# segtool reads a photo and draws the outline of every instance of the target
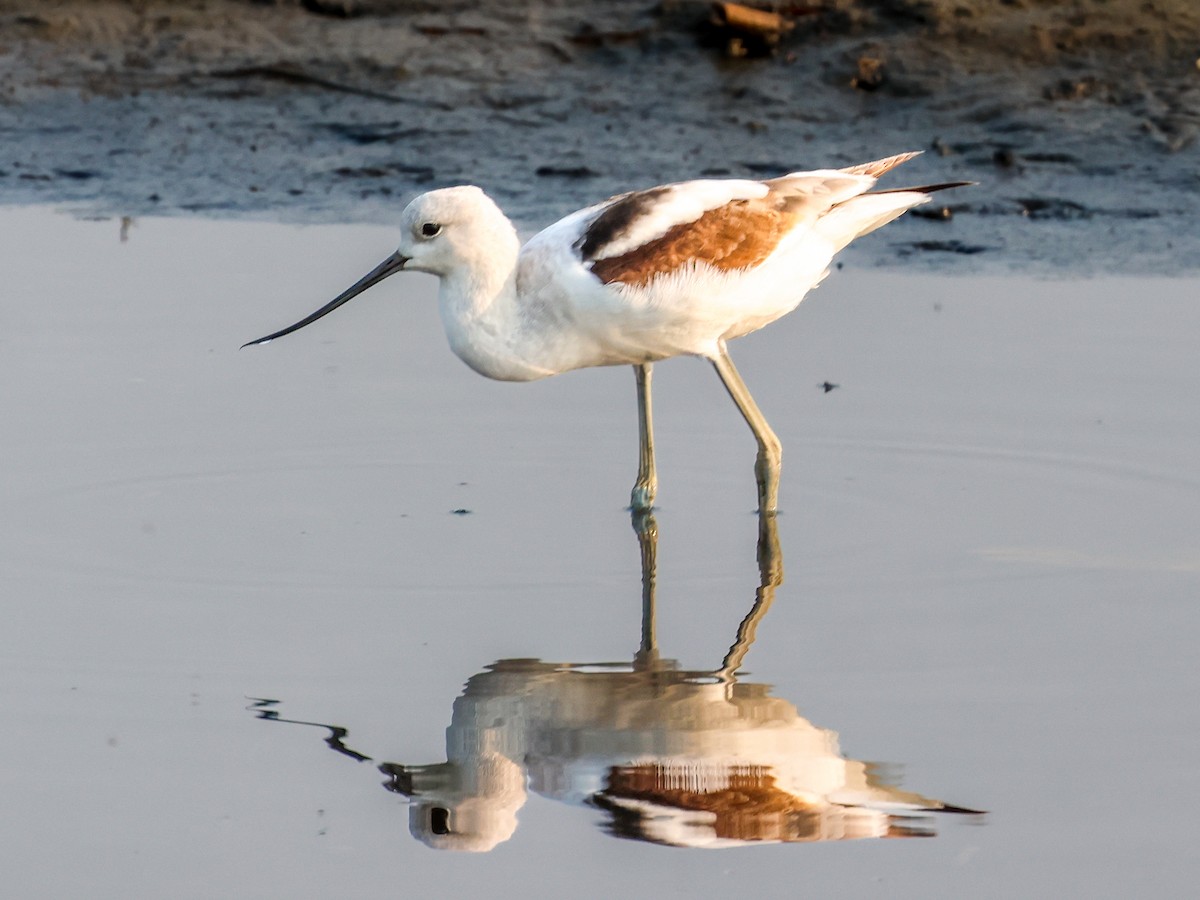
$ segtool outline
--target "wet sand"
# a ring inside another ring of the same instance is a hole
[[[1193,269],[1200,254],[1195,136],[1200,119],[1199,12],[1188,0],[1053,3],[910,0],[831,2],[797,14],[771,55],[729,58],[730,35],[707,27],[709,4],[620,2],[534,6],[388,2],[262,3],[203,0],[190,4],[93,2],[0,3],[0,203],[52,203],[84,214],[217,216],[311,222],[390,223],[407,195],[433,186],[470,181],[484,186],[528,232],[580,205],[625,189],[700,175],[752,175],[852,163],[908,149],[930,149],[894,182],[979,181],[853,251],[855,260],[976,270],[1173,272]]]

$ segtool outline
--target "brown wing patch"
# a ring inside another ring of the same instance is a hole
[[[641,286],[658,276],[672,272],[690,263],[701,262],[722,270],[752,268],[767,258],[794,223],[795,217],[785,204],[770,196],[763,200],[738,200],[707,211],[694,221],[677,225],[661,236],[621,255],[592,261],[591,270],[604,283],[620,283]]]
[[[709,812],[715,816],[713,827],[717,837],[749,841],[761,840],[800,841],[820,839],[821,818],[818,808],[777,787],[775,778],[766,768],[758,766],[732,766],[727,774],[727,783],[719,789],[707,790],[700,786],[690,785],[662,767],[651,764],[610,768],[607,788],[600,795],[600,799],[617,798],[644,802],[683,810]]]

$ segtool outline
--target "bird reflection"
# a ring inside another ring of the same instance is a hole
[[[688,670],[659,655],[655,627],[656,521],[647,513],[633,517],[642,557],[643,607],[641,645],[629,663],[578,664],[519,659],[498,661],[469,679],[453,710],[446,736],[446,761],[428,766],[386,762],[378,767],[388,776],[385,787],[410,799],[410,830],[415,837],[434,849],[487,851],[512,837],[529,791],[560,801],[604,810],[606,831],[615,836],[671,846],[717,848],[771,842],[801,842],[858,838],[932,836],[928,812],[974,812],[889,785],[872,765],[841,756],[836,732],[812,725],[786,700],[770,696],[770,686],[738,680],[737,673],[783,578],[776,517],[759,517],[758,558],[760,577],[751,609],[741,621],[732,644],[716,669]],[[301,722],[330,730],[330,747],[353,758],[368,758],[344,745],[345,728]],[[262,718],[281,720],[265,701],[254,707]]]

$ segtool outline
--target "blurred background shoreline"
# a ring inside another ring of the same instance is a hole
[[[305,223],[393,223],[408,196],[431,187],[466,182],[483,185],[528,233],[577,207],[626,189],[694,177],[760,177],[790,170],[846,165],[908,149],[929,151],[888,181],[889,186],[960,179],[979,182],[851,250],[856,264],[919,264],[950,271],[1185,273],[1200,259],[1200,175],[1195,138],[1200,119],[1200,10],[1189,0],[1039,2],[1035,0],[848,0],[776,5],[775,31],[737,28],[710,2],[416,3],[391,0],[231,0],[19,3],[0,0],[0,203],[54,206],[85,216],[192,215]]]

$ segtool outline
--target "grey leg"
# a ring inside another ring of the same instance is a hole
[[[719,353],[711,361],[728,392],[754,434],[758,444],[758,451],[755,468],[758,490],[759,512],[772,515],[777,511],[782,449],[780,441],[770,427],[754,401],[735,367],[723,342],[719,346]]]
[[[639,425],[639,459],[638,476],[631,494],[631,508],[636,512],[647,512],[652,508],[657,488],[652,422],[651,389],[652,363],[634,365],[637,382]]]

